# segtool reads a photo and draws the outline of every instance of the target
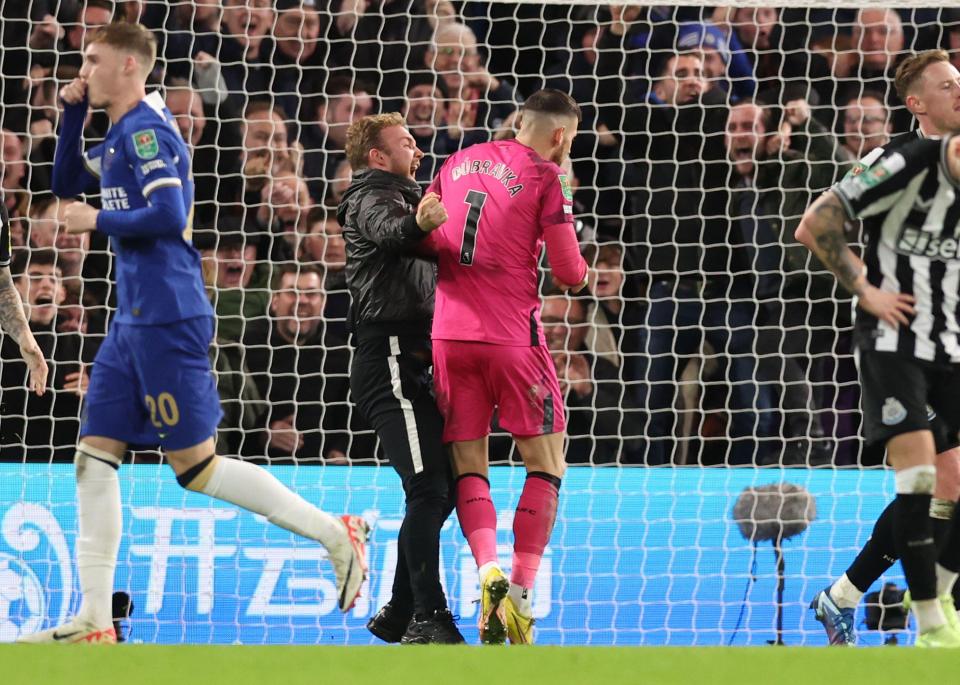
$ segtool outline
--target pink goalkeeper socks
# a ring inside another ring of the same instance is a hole
[[[560,479],[545,473],[528,473],[515,515],[513,527],[515,542],[510,582],[528,589],[533,588],[536,575],[546,546],[550,538],[556,517]]]
[[[456,485],[456,508],[461,529],[470,546],[478,568],[488,563],[497,563],[497,552],[496,535],[497,515],[491,498],[489,480],[477,474],[465,474],[458,479]]]

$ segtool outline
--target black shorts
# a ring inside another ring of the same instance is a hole
[[[908,358],[897,354],[870,350],[859,352],[859,366],[861,386],[861,404],[864,422],[864,436],[867,446],[883,445],[895,436],[919,430],[931,430],[934,435],[938,454],[959,445],[957,437],[960,426],[960,365],[944,365]]]

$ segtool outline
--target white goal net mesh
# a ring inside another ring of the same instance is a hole
[[[559,522],[541,572],[536,609],[542,642],[566,644],[761,644],[777,638],[776,562],[762,547],[751,582],[751,548],[732,519],[733,502],[745,487],[789,481],[812,492],[819,511],[808,532],[784,543],[783,639],[790,644],[822,644],[824,637],[804,607],[814,593],[846,567],[892,490],[877,455],[862,449],[858,386],[851,353],[851,301],[792,236],[806,207],[865,155],[916,124],[895,93],[892,76],[904,55],[943,47],[960,66],[960,11],[902,3],[893,9],[809,3],[810,7],[637,5],[419,0],[208,0],[192,1],[29,0],[0,3],[2,187],[13,247],[13,274],[51,368],[51,389],[43,398],[28,394],[17,344],[3,339],[0,399],[0,642],[58,620],[77,602],[68,551],[77,532],[71,469],[85,382],[116,302],[107,238],[78,239],[62,230],[67,202],[50,194],[58,121],[57,90],[79,74],[85,37],[109,21],[140,21],[156,33],[160,55],[150,83],[161,92],[191,150],[196,193],[192,232],[219,321],[212,359],[225,414],[217,442],[220,454],[267,463],[280,478],[328,511],[363,511],[380,522],[371,547],[372,579],[364,601],[342,620],[333,605],[332,577],[312,549],[244,514],[183,494],[148,445],[123,470],[125,532],[116,585],[133,596],[132,640],[174,642],[370,642],[363,623],[389,597],[402,499],[399,482],[349,397],[348,296],[336,206],[351,177],[344,149],[347,126],[366,113],[400,111],[425,155],[417,177],[425,186],[448,154],[471,144],[512,135],[522,99],[543,86],[570,92],[584,113],[570,162],[579,237],[591,270],[588,293],[573,299],[544,287],[543,321],[567,399],[570,471],[563,486]],[[444,579],[456,614],[473,616],[477,580],[466,544],[452,520],[443,540]],[[510,512],[523,480],[519,468],[493,470],[498,511]],[[86,122],[85,145],[102,140],[110,122],[98,111]],[[493,460],[515,465],[510,439],[498,433],[490,442]]]

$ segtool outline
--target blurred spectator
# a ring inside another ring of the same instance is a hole
[[[81,356],[81,339],[78,334],[58,333],[56,329],[58,309],[67,295],[60,281],[60,272],[56,265],[56,253],[50,249],[37,249],[30,251],[22,250],[18,252],[11,266],[15,284],[23,301],[31,329],[50,367],[49,390],[40,397],[26,389],[27,370],[16,344],[7,335],[2,342],[0,377],[0,450],[10,450],[29,459],[72,461],[79,430],[80,401],[90,381]]]
[[[960,70],[960,9],[956,8],[946,8],[941,10],[942,34],[939,47],[947,51],[950,56],[951,63]]]
[[[265,59],[272,59],[273,70],[270,88],[276,103],[282,107],[289,121],[308,121],[311,117],[307,114],[305,100],[302,94],[306,83],[322,83],[322,71],[335,67],[326,48],[328,42],[320,41],[321,29],[321,19],[313,0],[276,0],[277,17],[272,36],[272,44],[264,46]]]
[[[749,63],[756,86],[754,93],[757,97],[770,102],[781,103],[798,98],[810,98],[808,78],[810,70],[808,53],[804,50],[790,50],[786,48],[788,28],[781,21],[781,9],[774,7],[740,7],[720,6],[714,12],[712,18],[714,25],[727,33],[731,54],[731,64],[744,65],[743,59]],[[730,74],[741,78],[748,78],[743,66],[737,66],[738,74]]]
[[[227,87],[217,55],[219,51],[221,24],[220,19],[221,9],[219,0],[178,0],[173,4],[172,11],[165,12],[162,29],[154,31],[158,41],[158,54],[163,57],[165,64],[165,80],[183,79],[194,83],[206,106],[217,107],[227,96]],[[224,112],[227,117],[238,113]]]
[[[590,244],[583,248],[583,255],[589,266],[587,290],[591,296],[586,305],[586,320],[590,323],[585,340],[586,346],[593,354],[609,362],[618,369],[622,380],[632,385],[639,377],[640,369],[638,364],[641,348],[639,329],[642,324],[643,313],[640,309],[636,292],[632,292],[626,277],[624,261],[624,250],[621,243],[603,243],[598,245]]]
[[[270,297],[267,286],[268,268],[257,263],[259,236],[255,233],[244,232],[241,222],[231,217],[226,217],[220,220],[218,231],[199,231],[194,234],[194,243],[203,256],[213,294],[212,299],[217,317],[217,337],[224,341],[241,341],[246,322],[263,318],[267,312]]]
[[[406,95],[401,111],[406,120],[407,126],[419,149],[425,153],[416,174],[416,180],[422,184],[430,184],[445,158],[458,149],[458,142],[451,137],[446,129],[447,117],[445,82],[434,75],[418,73],[411,76],[407,84]]]
[[[210,224],[216,221],[218,205],[227,205],[239,194],[240,170],[236,154],[225,154],[225,149],[240,147],[240,134],[234,123],[208,115],[199,91],[188,80],[181,78],[172,78],[167,80],[165,101],[168,108],[175,118],[179,130],[191,151],[191,165],[195,180],[194,219],[196,223]],[[267,129],[260,119],[255,119],[246,127],[256,130],[258,126]]]
[[[70,234],[64,230],[65,214],[68,207],[77,201],[71,200],[62,200],[49,195],[45,198],[32,203],[29,211],[30,221],[29,243],[32,248],[55,248],[56,264],[60,272],[62,285],[68,291],[79,297],[83,288],[82,272],[85,258],[89,250],[90,240],[90,233]]]
[[[164,102],[174,116],[179,130],[183,138],[194,152],[193,158],[195,167],[197,154],[196,147],[202,138],[206,123],[206,118],[201,97],[188,80],[180,78],[168,79]]]
[[[881,93],[892,115],[893,132],[909,131],[913,124],[912,116],[903,106],[896,94],[893,84],[896,67],[905,55],[905,39],[901,19],[894,9],[867,7],[858,10],[853,28],[852,43],[854,54],[854,67],[847,77],[820,80],[819,86],[825,97],[830,96],[829,101],[835,108],[868,90]],[[843,115],[835,112],[836,117]]]
[[[223,0],[220,27],[223,37],[216,56],[229,94],[228,101],[231,110],[237,112],[245,110],[249,101],[270,96],[269,88],[272,76],[272,68],[265,62],[271,57],[262,50],[265,38],[274,26],[274,11],[271,0]]]
[[[585,340],[588,328],[586,307],[581,299],[555,294],[544,298],[541,310],[545,338],[553,357],[568,413],[567,433],[569,440],[566,457],[568,463],[590,463],[599,464],[616,462],[628,446],[623,438],[640,434],[640,425],[625,425],[624,419],[625,413],[634,414],[635,404],[626,392],[618,370],[614,364],[586,349]]]
[[[780,143],[779,149],[797,152],[815,166],[826,166],[825,173],[835,175],[839,166],[847,167],[854,159],[846,148],[842,146],[836,136],[812,115],[812,108],[807,100],[801,98],[787,101],[782,108],[770,107],[781,115],[778,131],[766,131],[768,135],[776,134]]]
[[[255,221],[258,231],[267,236],[266,245],[261,243],[259,253],[260,258],[278,262],[290,261],[296,258],[298,235],[304,233],[308,213],[313,204],[305,181],[298,173],[292,161],[284,158],[274,165],[267,181],[261,188],[255,216]]]
[[[844,148],[849,152],[852,159],[861,159],[875,149],[888,143],[892,133],[892,123],[882,94],[868,91],[858,97],[854,97],[846,101],[842,107],[843,118]]]
[[[345,147],[347,130],[351,123],[374,112],[374,101],[367,86],[347,76],[334,76],[327,83],[324,93],[316,97],[313,123],[305,129],[305,148],[304,172],[308,180],[311,194],[316,202],[323,203],[328,195],[327,185],[334,179],[337,166],[346,158]]]
[[[193,242],[201,254],[205,282],[217,316],[216,337],[210,349],[210,360],[216,374],[218,391],[224,415],[218,427],[217,440],[217,453],[230,456],[263,457],[261,433],[267,409],[259,388],[247,368],[242,340],[250,326],[262,325],[266,317],[269,300],[269,291],[266,284],[269,268],[256,268],[257,235],[243,232],[240,221],[230,216],[220,219],[219,231],[199,230],[194,233]]]
[[[223,415],[217,430],[216,451],[217,455],[263,458],[263,445],[260,439],[268,407],[246,364],[244,347],[240,341],[222,338],[217,336],[210,348],[209,355],[216,375],[218,392]]]
[[[64,302],[59,309],[56,328],[59,333],[79,333],[83,342],[83,358],[93,360],[102,340],[102,335],[95,335],[90,326],[91,315],[89,309],[83,305],[78,294],[67,291]]]
[[[34,67],[41,67],[49,71],[56,67],[68,66],[79,70],[83,60],[82,52],[89,35],[97,29],[111,22],[114,14],[114,3],[110,0],[82,0],[77,6],[76,15],[64,18],[64,24],[59,23],[56,17],[51,14],[45,15],[40,22],[36,23],[30,37],[29,44]]]
[[[273,164],[282,159],[291,157],[291,148],[289,142],[288,131],[281,110],[275,107],[268,101],[257,100],[251,102],[244,110],[241,127],[242,152],[241,167],[245,176],[257,176],[252,170],[248,172],[248,166],[253,164],[255,171],[262,174],[271,168]]]
[[[48,69],[36,69],[43,75],[35,79],[30,79],[31,89],[29,93],[27,103],[30,107],[28,132],[29,162],[28,167],[29,179],[26,184],[32,193],[48,193],[51,186],[51,174],[56,142],[55,133],[59,116],[58,84],[76,78],[77,70],[71,67],[57,69],[56,77],[48,75]],[[85,131],[85,136],[91,140],[99,138],[99,133],[88,127]],[[94,120],[92,115],[88,119],[88,124]]]
[[[476,36],[468,26],[456,22],[440,23],[425,56],[425,66],[443,78],[451,98],[447,111],[448,130],[451,138],[459,139],[460,148],[490,139],[491,132],[501,127],[509,115],[519,108],[519,97],[513,86],[508,81],[493,76],[484,66],[478,48]]]
[[[628,240],[635,251],[630,259],[650,275],[645,347],[646,406],[651,417],[647,433],[651,439],[646,461],[651,464],[673,463],[677,382],[686,364],[698,354],[705,339],[720,353],[733,357],[727,373],[734,390],[731,432],[734,463],[751,463],[757,446],[748,439],[755,435],[769,435],[773,425],[766,406],[759,405],[752,366],[748,364],[756,307],[748,300],[731,300],[726,233],[726,194],[723,188],[725,108],[718,106],[719,94],[706,90],[701,57],[696,53],[667,54],[652,72],[657,76],[645,102],[637,102],[626,92],[623,108],[615,107],[621,96],[614,82],[603,79],[601,112],[613,132],[623,132],[625,156],[635,175],[627,190],[634,202],[632,213],[639,217]],[[617,53],[601,52],[597,67],[602,78],[618,73]],[[639,247],[649,245],[649,256]]]
[[[766,387],[761,408],[767,408],[775,385],[781,397],[787,446],[782,458],[785,463],[828,463],[833,458],[825,442],[823,428],[813,412],[818,411],[807,370],[811,357],[822,362],[824,358],[814,356],[812,350],[832,350],[832,323],[837,319],[833,278],[817,261],[808,265],[809,255],[793,236],[802,215],[814,198],[833,184],[841,170],[833,164],[836,142],[832,136],[817,136],[806,157],[788,148],[783,137],[788,129],[779,130],[770,110],[747,100],[732,107],[727,121],[726,146],[731,165],[730,188],[730,265],[732,297],[762,303],[756,319],[760,324],[754,350],[740,352],[746,358],[735,362],[750,367],[752,358],[758,358],[757,377]],[[785,118],[797,121],[797,110],[810,117],[803,100],[787,104]],[[815,338],[810,337],[810,324],[824,327]],[[767,450],[761,450],[761,458],[774,458]]]
[[[731,53],[727,36],[721,29],[708,22],[702,23],[686,23],[678,26],[676,45],[678,51],[699,51],[703,59],[704,75],[710,88],[718,88],[729,94],[732,101],[752,96],[756,90],[756,85],[751,64],[742,52]]]
[[[23,143],[19,136],[7,129],[0,129],[0,139],[2,139],[2,156],[0,170],[0,187],[8,198],[15,196],[16,191],[22,191],[27,169]]]
[[[348,335],[347,322],[351,300],[346,284],[345,268],[346,264],[346,247],[342,232],[342,228],[337,220],[335,207],[314,206],[307,215],[305,235],[301,239],[299,256],[301,263],[312,265],[321,272],[326,296],[324,315],[328,331],[340,339],[347,340]]]
[[[28,101],[30,108],[30,123],[28,131],[31,139],[31,148],[37,145],[40,140],[54,136],[58,117],[57,90],[57,79],[48,76],[31,82],[31,88]],[[60,69],[61,74],[65,71]]]
[[[365,441],[355,438],[351,445],[348,387],[349,352],[344,341],[333,338],[323,326],[324,295],[321,275],[317,269],[307,265],[288,264],[280,267],[275,277],[269,319],[265,322],[250,323],[244,342],[247,364],[269,406],[265,427],[264,443],[270,460],[297,458],[332,463],[344,463],[350,449]],[[372,452],[355,456],[369,458]]]
[[[349,160],[344,158],[336,167],[333,178],[329,183],[327,187],[325,204],[332,206],[338,206],[352,179],[352,169],[350,165]]]
[[[241,149],[240,165],[242,181],[242,188],[235,201],[240,205],[245,221],[253,225],[253,219],[261,204],[261,195],[268,182],[272,169],[282,161],[291,161],[295,156],[294,149],[290,147],[287,128],[284,122],[282,112],[267,101],[252,101],[245,110],[241,125]],[[264,241],[260,248],[269,249],[269,245]]]
[[[370,83],[373,91],[386,99],[403,95],[404,81],[411,71],[418,69],[424,62],[424,54],[438,25],[455,21],[456,14],[451,1],[445,0],[343,0],[340,5],[340,12],[335,18],[333,42],[343,47],[337,55],[341,64],[348,64],[360,80]]]
[[[856,21],[853,27],[853,44],[860,54],[860,65],[864,72],[887,75],[894,67],[905,47],[904,33],[901,19],[894,9],[864,7],[858,11]]]

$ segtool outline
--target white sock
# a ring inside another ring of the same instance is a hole
[[[302,536],[319,542],[329,549],[334,548],[345,540],[345,528],[339,519],[317,508],[287,488],[265,469],[253,464],[234,459],[218,457],[215,461],[214,471],[201,492],[215,498],[234,504],[252,512],[265,516],[271,523]]]
[[[76,543],[77,565],[82,601],[76,618],[100,629],[112,626],[112,599],[115,567],[119,548],[122,524],[122,515],[119,482],[117,470],[107,463],[87,456],[79,456],[77,462],[78,537]]]
[[[947,594],[951,594],[955,583],[960,574],[950,571],[937,562],[936,566],[937,590],[938,597]]]
[[[478,572],[481,583],[483,579],[488,571],[492,568],[497,567],[499,568],[499,564],[496,562],[487,562],[479,567]]]
[[[864,593],[861,591],[851,582],[846,573],[845,573],[830,587],[829,594],[838,607],[843,608],[856,608],[860,602]]]
[[[532,590],[511,582],[509,592],[509,596],[520,613],[524,616],[532,616]]]
[[[915,601],[912,603],[914,613],[916,617],[919,631],[924,632],[935,629],[945,624],[945,619],[940,602],[936,599],[929,600]]]

